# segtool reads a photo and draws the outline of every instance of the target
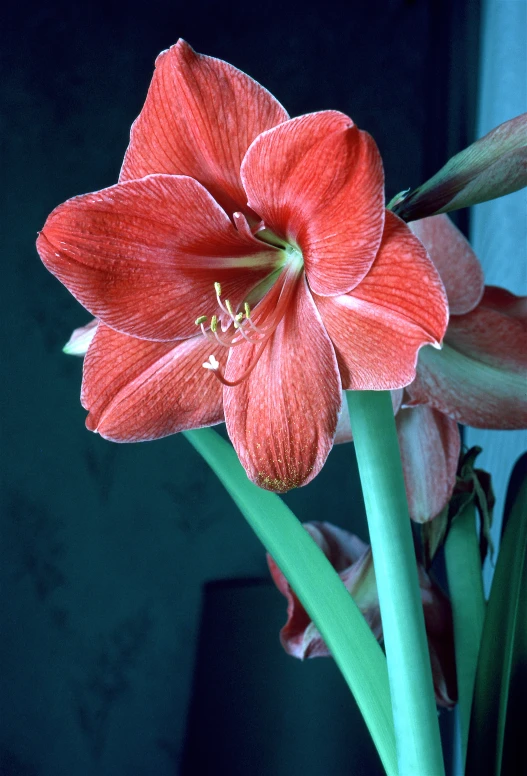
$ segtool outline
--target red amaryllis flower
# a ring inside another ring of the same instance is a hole
[[[326,522],[311,522],[303,525],[332,564],[361,611],[377,639],[382,641],[382,625],[371,548],[354,535]],[[454,706],[457,696],[452,614],[449,600],[427,574],[423,567],[418,565],[419,580],[431,661],[436,701],[439,706],[450,708]],[[331,655],[320,633],[271,556],[267,555],[268,564],[273,580],[280,591],[287,598],[287,621],[280,633],[281,643],[287,653],[301,659]]]
[[[418,350],[425,344],[439,345],[446,327],[447,309],[443,286],[421,243],[401,220],[384,209],[382,164],[374,141],[345,115],[331,110],[292,119],[270,94],[244,74],[222,61],[198,55],[183,41],[160,55],[144,108],[134,125],[118,185],[67,201],[50,215],[36,243],[43,262],[100,322],[85,360],[82,401],[88,410],[87,427],[114,441],[141,441],[226,420],[229,435],[250,478],[263,487],[281,492],[310,481],[319,471],[333,443],[343,389],[388,389],[406,386],[414,377]]]

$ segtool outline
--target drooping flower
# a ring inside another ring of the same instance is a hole
[[[382,625],[371,548],[354,535],[327,522],[311,522],[303,525],[333,566],[364,616],[377,640],[382,641]],[[436,701],[439,706],[450,708],[454,706],[457,699],[452,613],[449,600],[434,581],[429,577],[422,566],[418,564],[419,580],[431,661]],[[280,642],[287,653],[300,659],[329,656],[331,655],[320,633],[272,557],[268,555],[267,559],[272,578],[277,587],[287,600],[287,621],[280,632]]]
[[[517,297],[502,289],[486,287],[479,262],[468,242],[445,214],[412,222],[411,228],[425,246],[441,277],[447,293],[451,315],[441,352],[429,354],[424,348],[420,352],[415,380],[394,401],[397,428],[410,514],[414,521],[422,523],[432,520],[444,509],[452,497],[461,447],[457,423],[486,428],[514,429],[527,427],[527,298]],[[352,437],[347,412],[343,405],[335,442],[351,441]]]
[[[441,215],[414,222],[410,227],[423,243],[440,274],[447,293],[451,316],[439,360],[432,357],[423,349],[420,354],[416,379],[405,391],[405,403],[412,406],[426,403],[458,422],[475,427],[494,429],[518,429],[527,428],[527,297],[519,297],[501,288],[484,286],[482,273],[468,243],[445,216]]]
[[[84,363],[82,401],[88,412],[87,427],[114,441],[141,441],[226,420],[228,432],[249,477],[263,487],[281,492],[310,481],[321,468],[333,443],[343,389],[398,389],[413,381],[419,348],[440,343],[447,324],[447,307],[442,283],[420,242],[400,219],[384,209],[382,162],[373,139],[342,113],[327,111],[289,119],[284,109],[264,88],[225,62],[196,54],[183,40],[158,58],[145,106],[133,126],[118,185],[67,201],[50,215],[36,243],[43,262],[100,322]]]
[[[467,314],[451,316],[441,358],[437,360],[422,352],[418,367],[416,378],[407,389],[407,404],[411,406],[426,403],[458,422],[478,428],[499,429],[519,429],[527,427],[527,297],[519,297],[501,288],[488,286],[478,306]]]

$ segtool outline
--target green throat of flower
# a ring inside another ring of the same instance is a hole
[[[258,362],[269,339],[285,315],[303,271],[304,265],[302,253],[296,246],[285,244],[266,230],[257,236],[265,242],[279,248],[279,257],[272,271],[250,291],[245,301],[238,308],[233,308],[230,300],[222,297],[222,288],[219,282],[214,282],[214,288],[217,310],[212,316],[202,315],[196,319],[195,324],[200,327],[203,335],[217,346],[229,349],[242,345],[251,347],[253,351],[249,366],[234,380],[227,380],[215,355],[211,354],[208,361],[204,362],[202,366],[213,373],[224,385],[233,386],[240,384],[248,377]]]

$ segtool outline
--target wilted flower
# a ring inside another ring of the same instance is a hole
[[[481,267],[470,245],[445,214],[413,222],[410,227],[423,243],[440,274],[446,290],[451,314],[441,352],[420,350],[415,380],[401,392],[393,392],[397,428],[410,514],[414,521],[424,523],[436,517],[450,501],[454,489],[461,445],[458,423],[485,428],[515,429],[527,427],[527,298],[516,296],[502,289],[485,286]],[[347,410],[343,404],[335,442],[351,441],[352,437]]]
[[[361,611],[377,639],[382,641],[382,626],[371,549],[356,536],[329,523],[323,522],[311,522],[303,525],[335,569]],[[452,612],[449,600],[419,564],[419,580],[437,705],[449,708],[454,707],[457,698]],[[281,643],[287,653],[301,659],[331,655],[321,635],[273,559],[268,555],[268,563],[273,580],[280,591],[287,598],[287,621],[280,633]]]

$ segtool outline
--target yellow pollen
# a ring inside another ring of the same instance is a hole
[[[195,325],[197,325],[198,326],[207,321],[207,316],[203,315],[201,316],[199,316],[195,321]]]
[[[220,296],[221,296],[221,285],[219,282],[215,282],[214,285],[215,290],[217,295]]]
[[[245,314],[248,319],[250,316],[250,312],[251,312],[249,304],[246,302],[245,301],[244,306]]]
[[[232,316],[234,315],[231,305],[230,301],[227,299],[225,299],[225,306],[227,309],[229,314]]]
[[[244,314],[240,312],[236,315],[234,320],[233,323],[235,329],[237,329],[240,327],[240,323],[242,320],[244,316]]]
[[[216,315],[213,315],[211,319],[210,327],[212,332],[214,333],[217,331],[218,319]]]

